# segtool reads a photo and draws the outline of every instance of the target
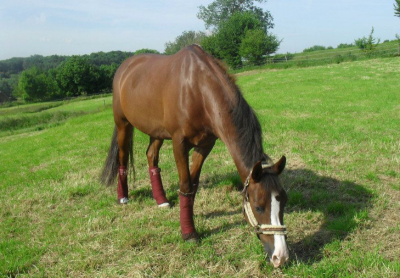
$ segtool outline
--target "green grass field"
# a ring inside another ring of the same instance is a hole
[[[364,51],[355,46],[343,48],[335,48],[309,52],[278,54],[267,59],[265,63],[261,65],[256,65],[246,64],[241,68],[233,70],[231,72],[238,73],[245,71],[261,69],[275,69],[298,68],[310,67],[334,64],[339,64],[343,62],[347,62],[368,60],[372,58],[384,58],[400,56],[400,45],[398,41],[389,41],[377,45],[374,51]]]
[[[125,206],[116,206],[116,187],[106,188],[99,184],[98,177],[107,153],[113,129],[111,96],[78,101],[45,103],[0,109],[0,277],[161,277],[400,277],[400,271],[400,58],[389,58],[298,69],[252,71],[238,74],[238,83],[245,97],[257,113],[263,128],[265,151],[276,161],[283,153],[289,159],[281,180],[290,197],[284,218],[289,231],[288,242],[291,260],[283,269],[274,269],[267,261],[262,246],[241,213],[242,198],[239,193],[240,181],[232,160],[223,144],[218,142],[205,164],[195,205],[195,224],[202,238],[198,245],[182,242],[179,229],[178,177],[173,158],[171,142],[166,142],[161,150],[161,167],[167,195],[175,206],[169,210],[159,210],[151,197],[145,152],[149,138],[136,130],[134,151],[137,181],[130,183],[131,203]]]

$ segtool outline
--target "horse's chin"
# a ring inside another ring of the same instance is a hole
[[[276,268],[283,266],[288,260],[288,255],[284,256],[280,256],[276,254],[275,255],[275,250],[270,247],[267,243],[263,243],[265,252],[267,253],[271,263]]]

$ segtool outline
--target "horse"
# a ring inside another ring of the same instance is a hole
[[[245,100],[233,76],[229,75],[223,64],[203,50],[200,45],[191,45],[172,55],[142,54],[131,57],[122,63],[116,72],[113,81],[113,112],[115,125],[110,148],[101,176],[102,183],[109,185],[113,184],[118,176],[117,195],[119,205],[129,202],[127,179],[128,167],[133,167],[132,151],[134,127],[151,137],[146,153],[153,196],[160,208],[170,207],[162,183],[161,170],[158,166],[159,158],[159,151],[165,140],[172,140],[173,152],[179,176],[180,227],[183,240],[196,242],[200,239],[194,225],[193,216],[193,206],[203,163],[211,151],[218,138],[226,145],[244,185],[243,192],[243,209],[245,220],[253,227],[275,267],[283,265],[290,257],[286,243],[286,228],[283,221],[284,208],[287,201],[287,195],[281,184],[278,175],[284,170],[286,159],[283,155],[279,162],[273,163],[270,157],[264,153],[262,142],[262,132],[260,124],[253,110]],[[189,169],[189,151],[193,149],[192,164]]]

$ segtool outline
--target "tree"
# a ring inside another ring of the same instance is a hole
[[[42,71],[34,66],[22,72],[18,85],[20,91],[21,91],[23,99],[27,101],[41,101],[51,99],[57,92],[57,86],[53,78],[50,77],[46,72]]]
[[[239,50],[239,54],[244,58],[251,64],[262,64],[265,60],[266,55],[271,53],[275,51],[279,44],[278,40],[274,37],[269,36],[261,29],[255,29],[251,30],[247,30],[245,36],[242,40]]]
[[[160,52],[156,50],[144,48],[142,49],[140,49],[134,52],[134,55],[143,54],[160,54]]]
[[[237,12],[230,17],[227,21],[222,23],[217,33],[206,39],[202,45],[204,49],[219,58],[224,60],[230,67],[235,68],[242,66],[242,54],[245,54],[247,58],[254,59],[258,58],[276,51],[279,45],[277,38],[271,34],[267,34],[264,29],[262,24],[255,14],[251,12]],[[246,35],[249,30],[260,30],[254,33],[250,32],[246,39]],[[243,40],[245,40],[245,46],[243,46],[242,53],[240,51]],[[256,35],[260,35],[262,33],[261,38],[256,38]],[[261,53],[259,48],[262,44],[263,47]]]
[[[102,91],[111,91],[112,89],[113,78],[117,70],[119,65],[115,63],[114,63],[110,65],[104,65],[100,66],[99,70],[100,72],[100,82],[99,86],[100,86],[99,90]]]
[[[183,33],[176,38],[174,42],[167,42],[165,45],[165,49],[164,54],[169,55],[175,54],[177,52],[185,47],[190,45],[193,44],[200,44],[203,38],[206,36],[204,32],[198,31],[200,32],[192,31],[184,31]]]
[[[395,0],[394,7],[395,12],[395,16],[400,17],[400,0]]]
[[[259,7],[254,6],[254,2],[265,3],[267,0],[216,0],[210,4],[206,7],[202,5],[199,8],[199,12],[197,15],[198,18],[204,21],[207,29],[214,29],[215,32],[220,28],[221,24],[225,22],[234,14],[238,12],[250,12],[254,14],[259,20],[266,31],[274,27],[273,22],[273,18],[269,11],[264,11]]]
[[[372,52],[376,50],[376,48],[380,41],[380,39],[377,39],[373,37],[374,30],[373,26],[370,34],[368,38],[365,37],[357,39],[355,41],[356,46],[365,52],[369,53],[368,54],[368,55],[372,54]]]
[[[0,103],[3,102],[10,101],[12,98],[12,88],[8,82],[7,82],[8,80],[0,78]]]
[[[57,70],[57,82],[63,94],[67,96],[77,96],[85,94],[92,94],[98,92],[101,85],[99,81],[100,77],[99,70],[90,64],[89,63],[87,58],[83,58],[79,56],[72,56],[72,57],[60,65]]]

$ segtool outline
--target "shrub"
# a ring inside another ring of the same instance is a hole
[[[374,30],[373,26],[370,34],[368,38],[365,37],[357,39],[355,41],[356,46],[363,51],[367,53],[368,56],[372,55],[380,41],[380,39],[377,39],[373,37]]]
[[[303,51],[304,53],[309,52],[324,50],[326,50],[326,47],[317,45],[315,45],[309,48],[304,49]]]
[[[338,49],[343,48],[347,48],[354,47],[354,44],[350,44],[342,43],[337,46]]]

